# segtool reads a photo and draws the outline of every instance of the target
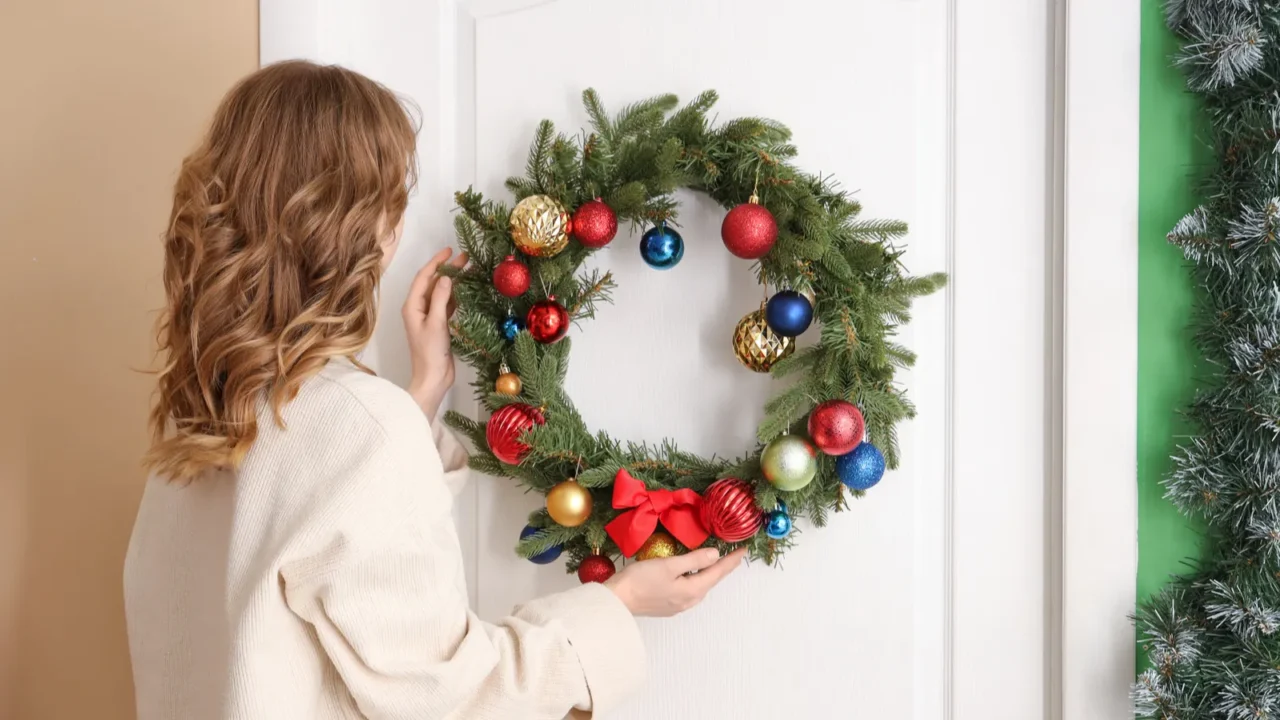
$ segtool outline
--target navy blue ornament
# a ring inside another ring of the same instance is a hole
[[[850,452],[837,458],[836,463],[836,472],[841,482],[853,490],[866,490],[874,486],[882,479],[886,467],[884,457],[880,450],[870,443],[864,441]]]
[[[813,306],[808,298],[795,290],[785,290],[777,293],[768,300],[765,315],[767,324],[776,334],[786,337],[795,337],[806,331],[813,319]]]
[[[529,558],[530,562],[541,565],[551,563],[558,559],[563,551],[563,546],[557,545],[548,549],[541,553]],[[523,540],[538,533],[538,529],[531,526],[527,526],[520,532],[520,539]]]
[[[684,242],[681,236],[663,222],[643,234],[640,243],[640,253],[642,258],[650,267],[660,270],[666,270],[675,267],[682,259],[684,252]]]
[[[508,316],[499,323],[499,330],[507,341],[514,341],[519,332],[525,329],[525,325],[524,321],[514,316]]]
[[[766,535],[770,538],[776,540],[780,540],[785,538],[792,532],[792,521],[789,515],[783,510],[775,510],[766,515],[764,526]]]

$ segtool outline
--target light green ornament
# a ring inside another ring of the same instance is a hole
[[[766,479],[776,488],[783,491],[797,491],[809,484],[815,476],[817,469],[816,448],[804,438],[793,435],[782,435],[769,443],[764,449],[761,456],[761,469]]]

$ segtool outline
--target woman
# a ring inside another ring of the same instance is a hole
[[[614,708],[642,674],[643,650],[633,615],[670,615],[693,606],[742,559],[703,549],[681,557],[631,564],[605,585],[588,585],[531,602],[497,625],[482,623],[468,608],[449,488],[463,471],[464,453],[434,419],[454,377],[448,332],[451,280],[436,273],[452,252],[442,250],[416,277],[402,312],[412,354],[412,380],[408,393],[372,375],[355,358],[373,336],[379,278],[396,251],[413,174],[415,131],[403,108],[386,88],[345,69],[294,62],[267,67],[242,81],[224,100],[203,143],[180,169],[165,246],[166,308],[159,335],[162,358],[147,485],[126,559],[125,592],[139,719],[553,718]]]

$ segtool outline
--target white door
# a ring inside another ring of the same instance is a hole
[[[806,527],[781,569],[755,565],[734,575],[696,611],[672,620],[642,622],[651,664],[647,690],[616,717],[624,720],[801,718],[1023,720],[1046,716],[1047,693],[1046,469],[1049,463],[1047,249],[1050,44],[1046,4],[1014,0],[572,0],[456,3],[439,0],[281,0],[263,4],[264,61],[305,55],[365,71],[414,99],[422,111],[422,187],[410,210],[409,243],[385,286],[389,297],[401,297],[416,263],[450,240],[452,192],[471,184],[487,194],[504,197],[503,179],[521,172],[535,123],[549,117],[565,132],[585,126],[580,90],[594,86],[611,109],[658,93],[675,92],[684,100],[709,87],[720,92],[719,118],[754,115],[777,119],[792,128],[803,169],[834,175],[863,202],[865,216],[908,220],[912,228],[905,262],[913,273],[948,270],[956,280],[946,292],[919,302],[903,340],[921,356],[914,371],[899,376],[920,414],[901,428],[903,466],[822,530]],[[652,272],[637,257],[635,237],[622,235],[598,258],[619,281],[614,304],[572,334],[574,348],[567,386],[587,422],[620,438],[656,442],[669,437],[696,453],[738,453],[748,446],[771,383],[738,367],[728,344],[733,325],[761,299],[746,264],[723,251],[718,232],[722,211],[700,196],[681,196],[686,257],[673,272]],[[482,616],[496,619],[527,597],[572,586],[577,579],[515,558],[512,549],[525,517],[538,501],[501,479],[481,478],[458,509],[471,569],[472,598]],[[393,307],[373,347],[373,360],[386,375],[401,379],[406,369]],[[465,387],[455,396],[455,408],[475,412]]]
[[[502,180],[522,169],[534,123],[545,116],[568,130],[586,126],[579,100],[581,88],[596,87],[608,108],[667,91],[686,99],[713,87],[722,98],[715,111],[722,120],[745,115],[772,117],[791,127],[804,169],[835,175],[862,200],[869,215],[908,219],[916,229],[907,265],[919,272],[945,270],[946,79],[942,3],[725,1],[600,2],[568,0],[481,19],[475,30],[476,185],[485,193],[503,193]],[[908,341],[925,358],[916,373],[902,376],[922,414],[903,434],[904,466],[820,532],[807,527],[780,569],[755,566],[728,580],[701,608],[672,620],[642,622],[650,658],[650,688],[620,718],[874,718],[938,716],[939,686],[924,679],[941,656],[945,399],[945,300],[939,297],[923,302]],[[597,258],[618,280],[613,304],[571,335],[575,346],[566,387],[588,424],[618,437],[654,443],[670,438],[699,454],[738,455],[754,443],[754,430],[772,387],[768,377],[746,371],[735,359],[729,344],[736,321],[759,306],[762,292],[745,262],[728,254],[718,236],[723,210],[702,196],[681,195],[685,259],[669,273],[650,270],[637,255],[638,236],[620,236]],[[576,584],[577,580],[512,556],[511,541],[537,499],[504,482],[488,482],[480,489],[478,601],[482,616],[497,617],[524,598]]]

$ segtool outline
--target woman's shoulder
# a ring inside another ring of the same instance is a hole
[[[422,439],[431,437],[428,420],[409,394],[388,380],[373,375],[345,360],[333,360],[319,373],[302,384],[296,397],[285,405],[281,413],[282,427],[276,423],[269,405],[263,407],[259,417],[259,437],[254,446],[288,447],[292,450],[307,449],[331,457],[345,453],[357,455],[396,453],[412,455],[420,448]]]
[[[281,416],[283,423],[276,423],[269,406],[263,408],[259,417],[259,434],[239,474],[240,481],[261,479],[276,494],[295,494],[309,503],[321,502],[321,498],[340,499],[357,492],[366,511],[370,504],[401,505],[407,491],[400,485],[417,485],[419,478],[440,465],[431,446],[431,430],[426,418],[409,394],[391,382],[368,373],[347,361],[332,361],[321,372],[303,383],[296,397],[284,406]],[[278,476],[282,472],[290,474],[290,483],[278,483]]]
[[[424,431],[429,432],[428,422],[424,414],[407,392],[392,382],[365,371],[347,360],[332,360],[317,376],[303,386],[296,401],[302,407],[341,412],[348,421],[370,423],[392,437],[408,432],[419,438]]]

